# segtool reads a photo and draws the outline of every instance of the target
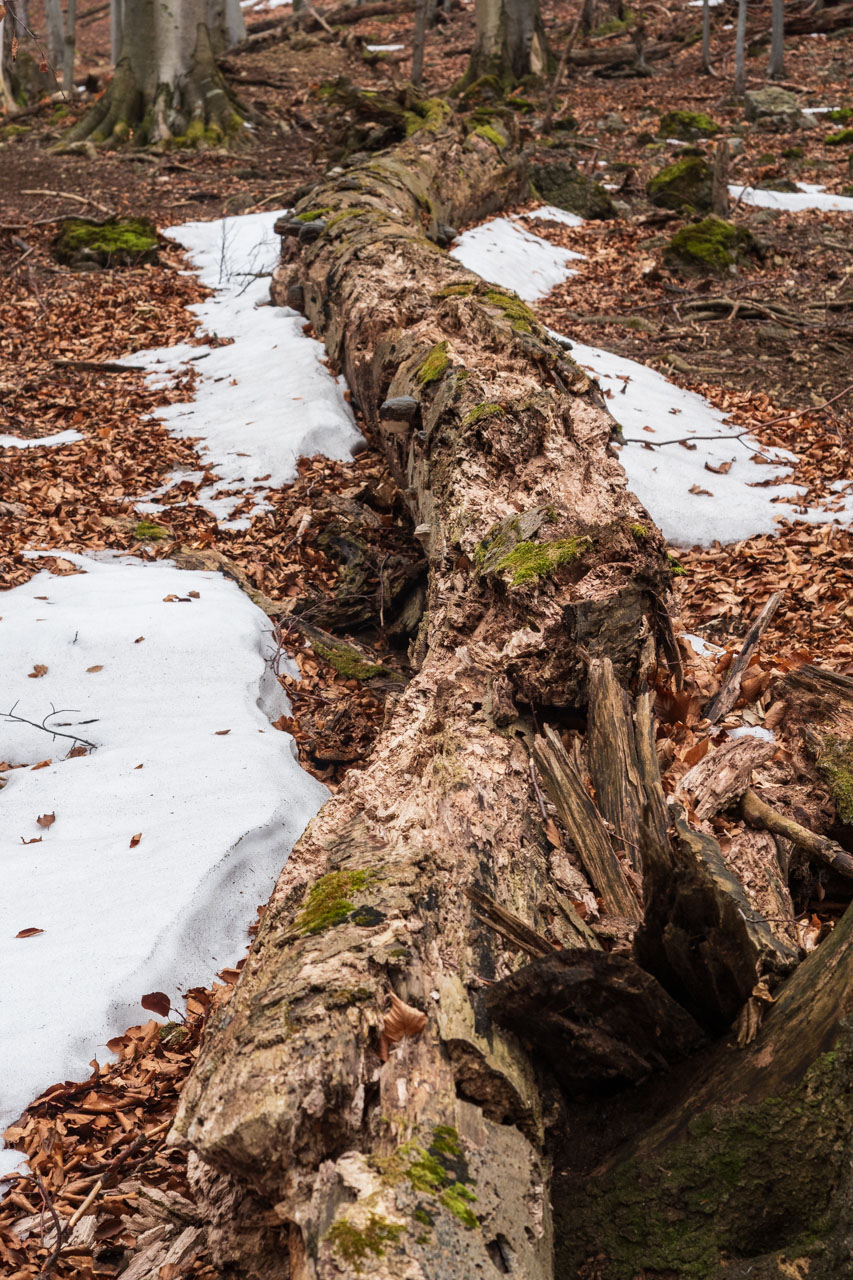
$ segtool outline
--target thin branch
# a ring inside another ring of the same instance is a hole
[[[35,722],[26,718],[13,714],[18,703],[15,702],[8,713],[2,713],[6,719],[18,723],[23,723],[51,734],[53,738],[59,737],[69,739],[93,750],[97,750],[97,745],[77,735],[64,733],[46,724],[47,720],[55,715],[71,712],[76,713],[73,709],[62,709],[58,711],[54,708],[46,715],[41,723]]]

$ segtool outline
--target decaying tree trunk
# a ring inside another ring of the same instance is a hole
[[[637,679],[669,584],[664,548],[607,450],[612,424],[596,389],[511,293],[483,283],[434,244],[447,230],[507,201],[519,186],[518,158],[495,129],[447,124],[439,104],[426,104],[421,128],[402,146],[319,186],[285,227],[287,260],[276,274],[274,297],[301,304],[382,442],[406,495],[431,566],[427,608],[416,645],[417,674],[402,695],[370,768],[351,775],[304,835],[286,866],[226,1018],[213,1032],[183,1100],[177,1130],[206,1161],[244,1183],[281,1231],[255,1272],[291,1277],[354,1275],[367,1264],[375,1277],[497,1275],[512,1267],[530,1280],[551,1276],[551,1225],[541,1106],[530,1062],[514,1038],[490,1023],[481,998],[492,982],[518,966],[525,954],[482,919],[463,890],[474,885],[557,946],[584,946],[588,931],[549,869],[550,847],[530,780],[531,710],[584,707],[589,660],[607,652],[626,685]],[[418,1035],[381,1039],[393,994],[427,1015]],[[221,1256],[244,1247],[222,1227]]]
[[[368,768],[351,772],[290,854],[233,997],[213,1025],[182,1097],[173,1139],[192,1147],[191,1168],[215,1257],[227,1275],[323,1280],[369,1272],[377,1280],[550,1279],[554,1276],[549,1141],[562,1116],[558,1095],[637,1085],[738,1021],[743,1043],[756,1035],[757,1005],[773,1001],[799,956],[785,929],[764,917],[753,887],[755,862],[776,852],[770,837],[749,864],[663,795],[648,679],[656,664],[678,665],[667,609],[669,571],[663,543],[608,449],[613,425],[599,392],[514,295],[473,275],[442,251],[456,227],[504,204],[519,188],[522,167],[501,120],[454,122],[438,102],[414,109],[408,141],[325,180],[279,225],[285,241],[272,299],[301,308],[341,369],[408,502],[430,568],[426,608],[411,654],[416,674],[397,700]],[[827,1050],[832,985],[850,953],[839,946],[809,962],[819,979],[821,1030],[799,1037],[802,1063]],[[713,802],[734,807],[749,787],[757,757],[730,769]],[[582,1263],[597,1209],[592,1200],[566,1226]],[[601,1275],[628,1276],[614,1251]],[[791,999],[801,1027],[806,1007],[796,993]]]

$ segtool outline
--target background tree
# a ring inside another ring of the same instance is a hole
[[[476,42],[465,79],[468,84],[485,75],[496,76],[503,84],[513,84],[529,75],[540,75],[547,70],[547,44],[540,8],[539,0],[476,0]]]
[[[702,52],[702,68],[706,73],[710,73],[711,69],[710,64],[710,5],[709,0],[703,0]]]
[[[784,78],[785,73],[784,64],[784,0],[773,0],[772,11],[771,46],[768,73],[771,78]]]
[[[734,92],[738,96],[742,96],[745,91],[745,43],[747,0],[739,0],[736,31],[735,74]]]
[[[138,145],[163,145],[178,138],[187,145],[219,144],[241,128],[243,122],[216,63],[216,55],[240,39],[245,30],[239,0],[120,0],[113,5],[113,17],[122,19],[121,49],[111,86],[92,111],[68,135],[69,142],[86,139],[111,148],[131,140]]]

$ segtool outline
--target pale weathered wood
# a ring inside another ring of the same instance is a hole
[[[608,832],[575,764],[552,729],[546,727],[544,739],[538,737],[534,745],[534,756],[546,790],[596,892],[601,899],[606,912],[639,922],[642,918],[642,909],[631,888],[622,865],[613,849]]]
[[[754,826],[759,827],[787,839],[845,878],[853,878],[853,857],[835,841],[808,830],[792,819],[780,813],[764,801],[750,787],[741,798],[741,811],[745,819]]]
[[[740,694],[742,677],[748,666],[752,656],[775,613],[784,593],[777,592],[772,594],[759,616],[749,629],[739,652],[724,676],[723,683],[717,694],[712,698],[705,711],[706,718],[713,724],[722,719],[735,704]]]
[[[777,749],[775,743],[753,737],[744,737],[736,739],[730,739],[719,747],[711,750],[678,781],[678,792],[687,794],[692,800],[692,809],[700,821],[713,817],[742,796],[749,786],[754,769],[771,760]]]
[[[589,673],[589,729],[587,740],[590,774],[596,796],[596,804],[602,816],[610,825],[616,841],[624,850],[633,868],[638,871],[640,864],[640,820],[641,790],[636,764],[636,747],[628,694],[616,681],[610,659],[606,656],[591,662]]]

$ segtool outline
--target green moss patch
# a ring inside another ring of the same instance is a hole
[[[829,735],[824,739],[820,756],[818,760],[818,770],[827,782],[836,805],[839,818],[844,825],[853,825],[853,741],[843,741]]]
[[[447,351],[447,342],[444,341],[435,345],[416,372],[417,381],[423,385],[427,385],[440,379],[449,368],[450,360]]]
[[[659,136],[684,140],[694,140],[701,137],[710,137],[720,132],[721,127],[705,113],[686,110],[675,110],[660,116]]]
[[[356,1274],[361,1274],[369,1255],[378,1258],[384,1256],[387,1246],[396,1242],[406,1229],[401,1225],[390,1222],[376,1214],[371,1214],[366,1225],[360,1228],[348,1220],[340,1220],[334,1223],[325,1237],[336,1255],[355,1270]]]
[[[403,678],[399,673],[381,664],[370,661],[356,649],[342,641],[324,642],[313,635],[311,639],[312,646],[317,656],[330,665],[344,678],[362,681],[378,677],[382,677],[403,683]]]
[[[702,211],[712,208],[712,170],[705,160],[697,156],[686,156],[665,167],[650,179],[646,188],[648,197],[656,206],[676,210],[686,206]]]
[[[463,426],[469,426],[481,421],[494,417],[505,416],[505,411],[502,405],[495,403],[483,403],[473,407],[465,416],[463,420]]]
[[[171,536],[170,531],[164,527],[154,523],[142,519],[133,529],[133,537],[140,541],[148,541],[165,539]]]
[[[829,135],[825,139],[826,145],[836,146],[853,144],[853,128],[846,128]]]
[[[309,223],[323,218],[334,211],[331,206],[307,210],[296,214],[294,220],[304,223]]]
[[[470,296],[476,291],[477,285],[472,282],[461,282],[459,283],[446,286],[432,297],[437,300],[453,297]]]
[[[113,219],[99,223],[82,219],[69,219],[63,222],[55,246],[55,255],[60,262],[73,266],[135,266],[142,262],[154,261],[157,255],[158,241],[155,228],[144,219]]]
[[[491,125],[487,124],[482,124],[475,127],[473,131],[474,134],[481,137],[495,145],[498,150],[504,149],[507,144],[507,138]]]
[[[496,564],[496,571],[510,575],[509,587],[515,588],[537,579],[551,575],[560,567],[573,561],[593,545],[588,537],[573,537],[549,542],[522,541]]]
[[[689,273],[724,273],[732,265],[742,260],[752,246],[752,237],[748,231],[713,215],[697,223],[684,227],[673,236],[664,252],[664,260],[671,268]]]
[[[500,309],[515,331],[530,333],[537,322],[533,313],[516,295],[494,289],[486,290],[484,297],[489,304]]]
[[[366,870],[346,870],[329,873],[317,880],[310,890],[305,905],[294,921],[294,928],[303,935],[315,935],[344,922],[356,908],[350,899],[352,895],[363,892],[375,877],[376,873]]]

